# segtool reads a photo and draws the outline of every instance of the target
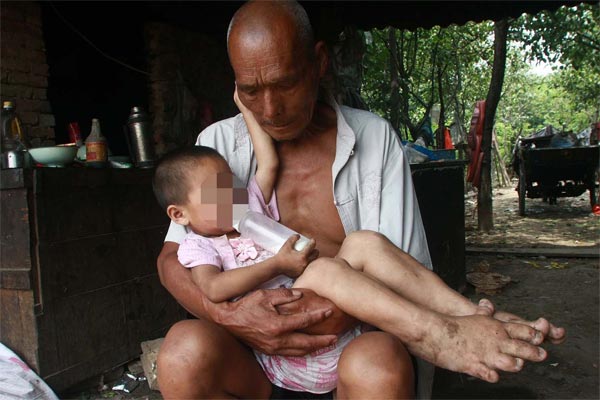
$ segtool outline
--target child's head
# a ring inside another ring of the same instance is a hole
[[[203,146],[194,146],[176,150],[166,155],[160,162],[156,169],[153,181],[153,190],[160,205],[174,222],[183,225],[189,225],[192,230],[198,234],[210,236],[221,235],[232,230],[234,199],[236,204],[247,202],[247,198],[242,200],[247,191],[233,188],[233,175],[225,159],[214,149]]]

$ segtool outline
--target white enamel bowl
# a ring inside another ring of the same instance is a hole
[[[55,167],[65,166],[74,162],[78,148],[74,145],[57,145],[59,146],[41,147],[28,149],[29,153],[35,162],[42,164],[46,166]]]

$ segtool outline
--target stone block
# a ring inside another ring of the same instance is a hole
[[[154,340],[143,342],[141,344],[142,352],[140,359],[149,387],[153,390],[160,390],[158,385],[157,374],[157,367],[156,362],[158,355],[159,350],[164,338],[160,338]]]

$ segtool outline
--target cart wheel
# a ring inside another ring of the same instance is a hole
[[[525,209],[526,187],[527,187],[526,183],[524,167],[520,166],[519,171],[518,191],[519,203],[519,215],[521,216],[526,216]]]

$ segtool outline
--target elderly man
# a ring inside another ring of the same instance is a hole
[[[395,134],[387,122],[369,113],[339,106],[318,89],[327,68],[328,58],[323,42],[315,43],[306,13],[298,4],[287,2],[249,2],[237,11],[231,22],[228,34],[228,50],[240,100],[252,113],[261,126],[276,142],[280,165],[276,188],[281,222],[306,236],[315,238],[321,255],[334,257],[347,233],[360,229],[379,231],[426,266],[432,267],[407,161]],[[269,354],[302,355],[336,343],[336,335],[356,323],[327,300],[307,291],[281,289],[255,291],[235,302],[211,304],[192,282],[189,272],[178,263],[176,253],[184,229],[172,225],[157,262],[161,281],[180,303],[199,319],[179,322],[169,332],[161,349],[158,363],[160,388],[165,398],[219,398],[226,397],[265,398],[271,396],[272,388],[248,346]],[[553,327],[543,318],[531,324],[508,314],[461,316],[444,316],[422,307],[416,315],[406,315],[414,323],[406,325],[401,339],[384,332],[368,332],[353,340],[344,350],[338,366],[338,398],[402,398],[415,396],[415,379],[411,373],[397,373],[413,367],[406,349],[414,355],[445,368],[467,373],[492,382],[498,380],[498,371],[519,371],[524,360],[541,361],[547,356],[538,346],[546,336],[558,341],[564,336],[564,330]],[[198,144],[215,147],[227,160],[238,178],[247,184],[256,166],[246,125],[241,114],[213,125],[199,135]],[[428,398],[431,388],[432,370],[419,361],[416,396]],[[299,331],[321,323],[321,331],[332,334],[310,335]]]

